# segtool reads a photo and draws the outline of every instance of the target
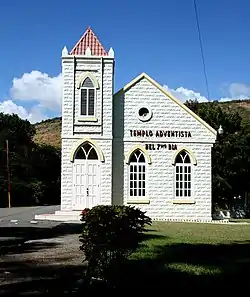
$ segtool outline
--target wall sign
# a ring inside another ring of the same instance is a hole
[[[150,144],[145,144],[145,149],[148,150],[157,150],[164,149],[173,150],[177,150],[177,145],[175,144],[158,144],[152,143]]]
[[[133,137],[154,137],[152,136],[159,137],[179,137],[183,138],[184,137],[188,137],[186,138],[192,137],[190,131],[179,131],[161,130],[157,130],[154,132],[151,130],[130,130],[130,135]]]

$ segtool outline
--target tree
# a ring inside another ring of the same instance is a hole
[[[33,138],[36,132],[35,128],[29,121],[25,120],[23,120],[16,115],[14,114],[12,115],[0,113],[0,145],[1,149],[5,144],[4,144],[6,139],[7,139],[11,142],[14,149],[19,148],[23,146],[28,146],[32,144],[33,142]]]
[[[242,125],[242,120],[239,113],[228,108],[222,108],[218,102],[212,102],[200,103],[191,100],[184,103],[206,122],[215,129],[218,130],[219,126],[222,125],[224,131],[223,135],[218,135],[216,143],[214,145],[212,152],[212,180],[213,200],[213,204],[225,205],[232,205],[234,196],[244,195],[244,192],[248,190],[250,185],[250,160],[248,156],[250,155],[250,136],[246,129]]]
[[[199,102],[196,100],[187,100],[185,103],[186,106],[195,113],[197,113],[199,106]]]
[[[14,206],[28,205],[45,204],[56,204],[60,202],[60,151],[53,147],[46,145],[38,145],[34,143],[33,138],[35,134],[35,127],[26,120],[22,120],[16,115],[7,115],[0,112],[0,155],[1,159],[0,176],[0,194],[1,198],[0,206],[2,207],[7,206],[7,193],[6,148],[6,141],[8,138],[9,146],[9,159],[11,179],[11,205]]]
[[[52,146],[43,144],[41,145],[37,145],[33,150],[29,162],[31,166],[32,175],[31,178],[31,184],[35,196],[34,197],[37,203],[42,204],[60,204],[60,186],[61,164],[61,154],[60,150]]]
[[[200,103],[196,100],[194,101],[190,100],[185,102],[185,105],[188,107],[206,122],[217,131],[220,125],[224,128],[224,135],[232,134],[238,132],[242,130],[242,119],[237,111],[233,111],[228,108],[222,108],[220,104],[216,101],[210,102]]]
[[[33,137],[36,131],[33,125],[29,123],[29,121],[20,119],[17,115],[11,115],[0,113],[0,151],[2,164],[0,174],[0,193],[1,197],[7,197],[7,190],[6,151],[6,139],[9,143],[9,159],[11,176],[11,180],[12,202],[15,204],[20,202],[20,197],[24,197],[28,199],[29,195],[26,184],[28,183],[29,177],[29,165],[27,162],[27,157],[31,152],[34,145],[33,141]],[[5,206],[7,203],[7,198],[6,200],[2,199],[0,203],[1,206]]]
[[[151,225],[152,221],[150,217],[146,216],[145,213],[138,208],[122,205],[99,205],[89,209],[84,209],[82,212],[82,216],[81,220],[83,229],[80,238],[81,245],[80,249],[84,252],[84,260],[87,261],[86,278],[89,284],[95,278],[102,279],[108,283],[114,285],[123,279],[118,276],[120,271],[122,270],[121,266],[128,257],[130,255],[138,248],[142,240],[147,225]]]

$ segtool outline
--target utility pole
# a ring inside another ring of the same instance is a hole
[[[11,206],[10,188],[10,176],[9,161],[9,149],[8,140],[6,140],[6,152],[7,168],[7,182],[8,198],[8,208],[12,207]]]

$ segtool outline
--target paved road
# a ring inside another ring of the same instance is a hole
[[[0,246],[7,244],[7,245],[12,244],[12,242],[16,243],[17,241],[21,241],[36,237],[40,236],[44,236],[44,234],[49,233],[53,229],[57,228],[56,230],[60,229],[59,227],[63,222],[43,221],[35,221],[34,218],[36,214],[53,213],[57,210],[59,210],[61,206],[39,206],[37,207],[14,207],[9,209],[7,208],[0,208]]]
[[[22,207],[4,208],[0,208],[0,227],[7,226],[10,224],[15,225],[13,224],[17,224],[20,226],[26,226],[31,224],[30,221],[33,221],[36,214],[54,213],[55,211],[60,209],[60,206],[39,206],[35,207]],[[38,221],[37,226],[42,225],[57,225],[58,223],[59,222],[42,221]],[[16,221],[17,219],[17,222],[12,222],[13,220]]]

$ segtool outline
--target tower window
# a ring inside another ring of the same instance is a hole
[[[96,90],[92,81],[89,77],[87,77],[82,84],[81,91],[81,99],[80,112],[81,116],[94,116],[95,112],[95,104]]]

